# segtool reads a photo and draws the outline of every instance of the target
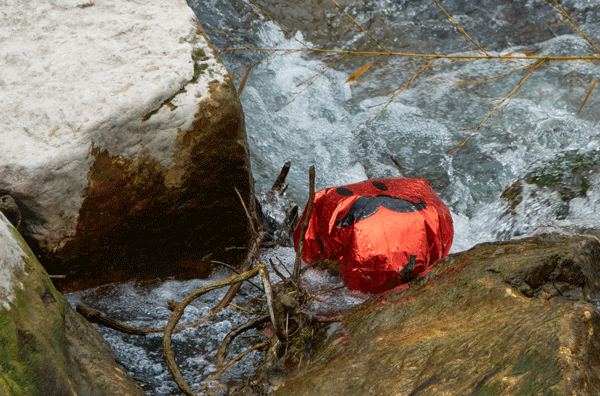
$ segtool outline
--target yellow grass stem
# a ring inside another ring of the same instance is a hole
[[[427,65],[422,68],[410,78],[407,82],[387,103],[374,118],[370,120],[367,124],[367,126],[371,124],[398,96],[406,89],[410,86],[415,79],[423,72],[428,69],[437,58],[435,58],[430,61]]]
[[[268,18],[274,23],[283,31],[289,36],[307,49],[310,49],[306,44],[299,40],[279,24],[269,15],[257,5],[254,1],[250,0],[248,1],[255,7],[264,15]]]
[[[531,64],[530,64],[512,70],[508,72],[503,73],[493,76],[484,78],[474,81],[463,81],[457,82],[455,83],[459,85],[478,84],[486,84],[494,82],[506,77],[518,71],[526,69],[531,67]]]
[[[449,59],[494,60],[498,59],[503,60],[533,60],[556,61],[600,60],[600,55],[578,56],[559,56],[549,55],[515,56],[511,54],[503,55],[455,55],[429,54],[402,52],[361,51],[357,51],[309,48],[293,49],[280,49],[257,47],[236,47],[234,48],[223,48],[218,50],[222,52],[249,50],[262,50],[282,52],[307,52],[333,54],[346,55],[379,56],[416,57],[427,59]]]
[[[573,26],[579,33],[596,51],[596,52],[600,53],[600,49],[583,33],[579,27],[571,18],[568,14],[560,5],[557,1],[558,0],[553,0],[554,2],[558,7],[563,16],[569,20]]]
[[[437,0],[433,0],[433,1],[446,15],[463,35],[476,46],[479,50],[483,52],[484,54],[489,55],[483,48],[472,39],[456,21],[451,17],[449,13],[447,13],[445,9],[439,4]]]
[[[369,38],[377,44],[384,50],[388,53],[390,53],[390,51],[378,41],[367,31],[357,22],[338,4],[336,0],[329,0],[332,2],[345,14],[348,19],[349,19],[365,33]]]
[[[221,30],[215,30],[216,33],[218,33],[226,35],[235,41],[240,45],[245,46],[243,47],[247,48],[243,42],[239,40],[229,33]]]
[[[276,112],[280,111],[282,109],[293,102],[300,95],[307,89],[319,78],[328,70],[332,67],[340,60],[346,56],[347,55],[343,55],[335,61],[324,70],[320,73],[301,91],[294,96],[294,98],[276,110],[274,111]]]
[[[507,106],[510,101],[516,94],[521,87],[525,82],[546,60],[540,60],[533,65],[532,64],[532,69],[521,81],[515,88],[498,103],[479,125],[475,129],[467,138],[457,145],[454,146],[448,151],[452,154],[454,154],[468,142],[478,131],[484,124],[498,109],[508,99]],[[496,121],[494,120],[492,124]]]
[[[585,98],[578,111],[578,115],[582,109],[587,101],[592,91],[596,85],[599,80],[600,79],[596,79],[592,84]]]

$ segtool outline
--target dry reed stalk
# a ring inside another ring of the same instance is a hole
[[[501,55],[490,54],[471,38],[455,19],[447,12],[437,0],[432,0],[444,13],[460,32],[464,36],[484,54],[462,55],[433,54],[406,52],[392,52],[377,40],[334,0],[329,0],[356,26],[384,51],[365,51],[337,50],[317,48],[309,48],[303,43],[305,48],[297,49],[281,49],[253,47],[222,48],[221,51],[263,50],[270,50],[274,52],[308,52],[327,55],[339,55],[340,57],[315,78],[310,84],[290,101],[276,111],[280,110],[292,102],[313,83],[337,62],[348,55],[376,57],[399,57],[418,58],[407,62],[423,60],[429,60],[428,64],[410,77],[403,87],[395,91],[396,92],[376,116],[366,124],[369,125],[405,90],[425,71],[455,63],[468,61],[485,60],[505,62],[524,61],[536,61],[526,66],[518,67],[512,71],[489,77],[473,82],[461,82],[458,84],[486,84],[497,81],[514,73],[529,68],[533,68],[511,92],[501,100],[475,129],[471,135],[459,144],[453,147],[448,151],[454,154],[481,128],[494,113],[500,115],[527,79],[545,62],[554,61],[566,62],[579,61],[589,62],[600,61],[600,49],[590,40],[566,11],[560,5],[557,0],[553,0],[556,7],[542,0],[568,21],[570,26],[559,19],[561,23],[577,32],[595,51],[597,55],[577,56],[563,56],[536,54],[531,51],[525,51]],[[346,82],[353,81],[353,85],[385,75],[401,72],[395,71],[384,73],[359,81],[354,81],[368,70],[373,63],[368,63],[352,74]],[[585,105],[596,84],[597,79],[589,89],[580,109]],[[437,60],[450,60],[446,63],[433,64]],[[271,18],[253,3],[263,14]],[[282,28],[289,36],[293,36]],[[496,117],[489,127],[495,123]]]
[[[422,68],[410,78],[407,82],[388,102],[380,111],[376,116],[367,123],[367,126],[371,124],[389,105],[390,104],[406,89],[410,86],[415,79],[423,72],[429,68],[437,59],[438,58],[433,58],[427,65]]]
[[[433,0],[434,3],[438,6],[457,28],[460,32],[462,34],[482,52],[487,55],[489,55],[486,51],[469,36],[464,30],[450,15],[439,3],[437,0]]]
[[[338,4],[336,0],[329,0],[333,3],[345,14],[347,18],[362,30],[371,40],[377,44],[384,50],[388,53],[390,53],[390,51],[383,45],[378,41],[366,30],[357,22]]]
[[[596,79],[592,84],[585,98],[578,111],[578,115],[582,109],[587,101],[592,91],[596,85],[599,80],[600,79]]]
[[[483,125],[498,109],[507,99],[507,106],[510,101],[516,94],[521,87],[525,82],[535,71],[540,66],[546,61],[544,60],[540,60],[533,65],[532,69],[521,81],[515,88],[498,103],[486,117],[467,138],[460,143],[452,147],[449,151],[450,153],[454,154],[468,142],[478,131]],[[496,121],[494,121],[489,127]]]
[[[294,96],[294,98],[276,110],[274,111],[277,112],[281,110],[293,102],[305,91],[319,78],[328,70],[334,66],[334,64],[346,56],[347,55],[343,55],[336,60],[324,70],[315,77],[307,86]]]

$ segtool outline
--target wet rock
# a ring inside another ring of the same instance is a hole
[[[81,288],[134,277],[199,276],[209,270],[205,256],[233,263],[245,255],[243,249],[249,237],[248,221],[233,187],[237,187],[249,205],[252,187],[242,107],[229,75],[190,8],[182,1],[121,3],[116,1],[88,2],[73,0],[15,2],[3,8],[0,61],[0,134],[4,137],[0,153],[0,195],[13,195],[23,214],[23,230],[51,273],[68,276],[60,286],[65,289]]]
[[[596,297],[600,287],[600,244],[596,238],[545,235],[527,239],[478,245],[469,251],[452,255],[437,264],[427,276],[417,280],[407,288],[399,288],[373,298],[346,313],[343,324],[313,356],[310,363],[274,391],[278,395],[353,395],[376,394],[413,395],[498,395],[502,394],[521,395],[546,394],[567,395],[597,395],[600,391],[600,315],[595,305],[588,300]]]
[[[0,395],[58,395],[97,396],[106,395],[141,396],[145,394],[117,363],[109,347],[95,328],[74,311],[53,285],[45,271],[14,227],[0,213]]]

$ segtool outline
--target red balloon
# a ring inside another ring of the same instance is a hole
[[[379,293],[400,285],[402,278],[421,274],[448,254],[453,240],[453,222],[449,210],[425,180],[404,178],[383,178],[370,180],[350,185],[322,190],[315,193],[313,208],[304,240],[301,258],[309,264],[322,259],[338,259],[340,263],[340,276],[349,289],[372,293]],[[294,233],[294,242],[297,250],[301,225],[307,209]]]

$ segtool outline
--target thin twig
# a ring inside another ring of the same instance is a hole
[[[312,49],[291,49],[256,47],[238,47],[234,48],[223,48],[217,49],[221,52],[251,50],[264,50],[280,52],[307,52],[346,55],[381,56],[413,57],[427,59],[461,59],[484,60],[521,60],[525,59],[532,60],[545,60],[564,61],[587,60],[600,60],[600,55],[576,56],[535,55],[525,57],[511,55],[513,54],[499,55],[452,55],[399,52],[363,51],[340,50],[311,48]]]
[[[579,33],[596,51],[596,52],[600,53],[600,49],[583,33],[577,24],[573,21],[569,15],[560,5],[557,1],[558,0],[553,0],[554,2],[558,7],[564,17],[567,18]]]
[[[261,276],[265,290],[265,295],[267,300],[267,304],[273,327],[277,336],[279,340],[283,342],[287,339],[287,334],[284,333],[279,320],[280,318],[275,315],[275,311],[273,306],[274,296],[269,278],[268,270],[267,270],[265,265],[261,264],[262,268],[260,271]]]
[[[254,223],[253,219],[248,210],[240,193],[238,189],[234,185],[234,189],[238,196],[243,207],[253,232],[253,237],[257,248],[256,251],[258,262],[261,263],[262,261],[260,256],[260,252],[258,240],[258,235],[259,235],[254,225]]]
[[[237,274],[241,273],[238,270],[231,266],[225,263],[218,261],[211,260],[210,263],[220,265],[225,267]],[[264,293],[264,290],[259,286],[249,280],[248,279],[248,283],[249,283],[257,289],[263,293]]]
[[[208,387],[209,383],[215,380],[225,371],[234,364],[243,358],[250,353],[258,349],[264,348],[267,344],[264,342],[254,345],[253,347],[238,355],[221,368],[214,374],[210,378],[201,389],[200,393],[204,391]]]
[[[517,93],[520,88],[525,82],[537,69],[540,66],[545,62],[545,60],[541,60],[532,65],[532,69],[521,81],[510,93],[503,98],[501,102],[496,105],[492,110],[485,118],[467,138],[460,143],[452,147],[449,151],[452,154],[454,154],[466,144],[478,131],[483,125],[497,110],[506,100],[511,100],[513,96]]]
[[[269,262],[270,263],[272,268],[276,274],[283,282],[284,280],[285,282],[286,278],[275,266],[272,259],[270,257]]]
[[[309,169],[309,198],[304,215],[304,220],[302,223],[298,243],[293,274],[292,278],[298,286],[300,284],[300,275],[301,259],[304,240],[308,226],[312,210],[314,200],[315,168],[313,164]]]
[[[292,273],[290,273],[290,272],[282,261],[279,257],[276,257],[276,258],[280,263],[285,270],[289,275],[291,277],[292,277]]]

